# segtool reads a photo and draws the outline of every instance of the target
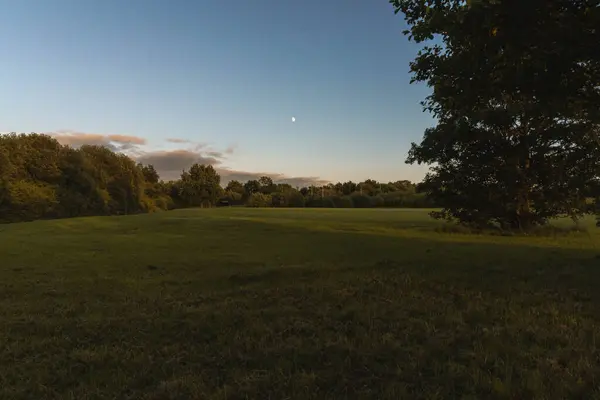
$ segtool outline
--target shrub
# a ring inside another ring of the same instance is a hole
[[[297,192],[291,193],[288,199],[288,206],[291,207],[305,207],[305,200],[301,193]]]
[[[261,193],[253,193],[249,198],[246,204],[248,208],[249,207],[256,207],[254,208],[263,207],[270,207],[272,203],[272,200],[270,195]]]
[[[383,207],[384,205],[384,199],[383,197],[378,195],[379,196],[374,196],[370,198],[371,207]]]
[[[369,197],[369,196],[362,194],[358,193],[354,193],[356,194],[351,195],[352,202],[354,207],[359,208],[369,208],[371,205],[371,201]]]

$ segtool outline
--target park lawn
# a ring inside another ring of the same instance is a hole
[[[364,399],[508,398],[600,398],[600,353],[595,342],[600,339],[600,237],[590,220],[590,233],[553,237],[513,237],[437,233],[425,210],[269,209],[232,208],[208,210],[182,210],[146,215],[68,219],[0,226],[0,399]]]

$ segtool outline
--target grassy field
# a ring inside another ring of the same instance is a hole
[[[521,399],[600,398],[600,353],[595,341],[600,340],[600,236],[590,222],[590,234],[555,237],[508,237],[438,233],[424,210],[293,210],[231,208],[214,210],[179,210],[160,214],[44,221],[0,226],[0,398],[5,399],[367,399],[514,398]]]

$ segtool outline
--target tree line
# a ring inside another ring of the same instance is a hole
[[[0,222],[15,222],[41,219],[86,216],[131,214],[190,207],[210,207],[226,205],[258,207],[428,207],[432,205],[425,193],[419,193],[418,186],[406,180],[386,183],[369,180],[358,183],[351,182],[296,188],[284,183],[276,183],[268,176],[242,183],[234,180],[222,187],[219,173],[210,165],[194,164],[176,180],[163,181],[153,166],[136,163],[132,158],[103,146],[87,145],[76,148],[61,144],[50,136],[42,134],[11,134],[0,135]]]

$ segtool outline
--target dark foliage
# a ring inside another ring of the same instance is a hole
[[[598,198],[600,167],[600,30],[600,9],[597,0],[485,0],[465,2],[461,0],[390,0],[397,12],[403,13],[410,28],[405,33],[418,43],[441,39],[441,43],[425,46],[411,65],[414,81],[426,82],[434,91],[422,104],[438,121],[436,126],[427,130],[420,144],[413,144],[407,161],[433,165],[422,186],[431,199],[444,207],[435,217],[460,220],[464,224],[483,226],[491,224],[514,229],[529,229],[546,223],[549,218],[566,215],[576,218],[594,211],[592,198]]]

